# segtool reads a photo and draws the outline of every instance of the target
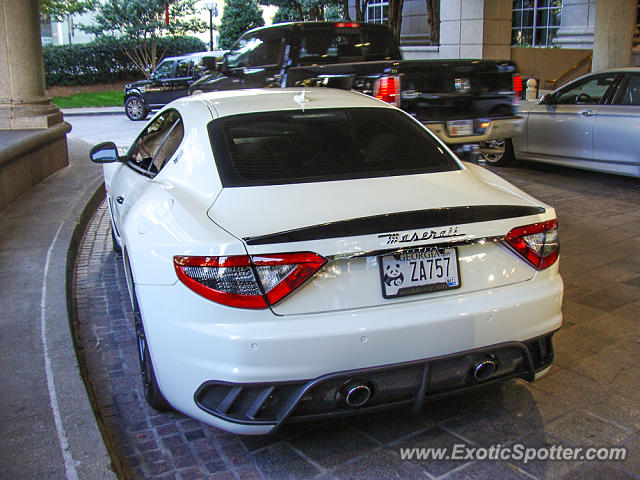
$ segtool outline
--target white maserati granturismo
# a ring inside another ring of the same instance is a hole
[[[410,405],[418,411],[425,401],[516,376],[531,381],[548,370],[553,359],[551,336],[561,326],[563,285],[558,268],[558,224],[554,210],[480,166],[464,163],[421,124],[395,107],[361,94],[322,88],[245,90],[197,95],[168,104],[150,121],[125,156],[120,156],[112,141],[95,146],[90,157],[103,166],[115,248],[121,249],[133,307],[144,389],[148,404],[157,409],[173,408],[216,427],[242,434],[267,434],[286,422]]]

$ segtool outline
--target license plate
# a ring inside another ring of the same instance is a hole
[[[473,120],[456,120],[452,121],[448,121],[447,124],[448,131],[450,136],[468,136],[473,135]]]
[[[382,292],[384,298],[392,298],[430,292],[459,288],[460,284],[458,269],[457,253],[455,248],[430,248],[405,251],[400,253],[379,257]]]

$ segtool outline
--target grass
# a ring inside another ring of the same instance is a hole
[[[79,93],[74,95],[62,97],[53,97],[51,102],[60,108],[102,107],[111,106],[123,106],[123,90],[117,91],[91,92]]]

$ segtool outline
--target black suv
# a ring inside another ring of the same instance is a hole
[[[174,57],[165,58],[150,75],[149,79],[126,84],[124,88],[124,102],[125,112],[130,120],[142,120],[146,118],[149,111],[160,108],[173,100],[188,94],[188,88],[191,83],[207,73],[214,70],[217,58],[221,57],[224,52],[200,52]]]

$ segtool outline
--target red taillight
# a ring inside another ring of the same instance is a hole
[[[514,102],[517,104],[522,97],[523,85],[523,79],[521,76],[517,75],[513,75],[512,79],[513,79]]]
[[[326,262],[325,258],[313,253],[284,253],[280,254],[253,256],[241,255],[221,257],[186,256],[174,256],[174,266],[179,279],[189,288],[200,295],[215,302],[234,307],[260,309],[276,303],[301,285],[321,268]]]
[[[400,78],[395,76],[385,76],[376,80],[373,91],[373,95],[378,99],[392,104],[396,106],[400,106]]]
[[[548,221],[515,228],[509,232],[505,238],[505,242],[537,269],[542,270],[547,268],[558,260],[559,250],[558,221],[555,219]]]
[[[359,23],[349,22],[338,22],[333,25],[337,28],[359,28],[360,26],[360,24]]]

